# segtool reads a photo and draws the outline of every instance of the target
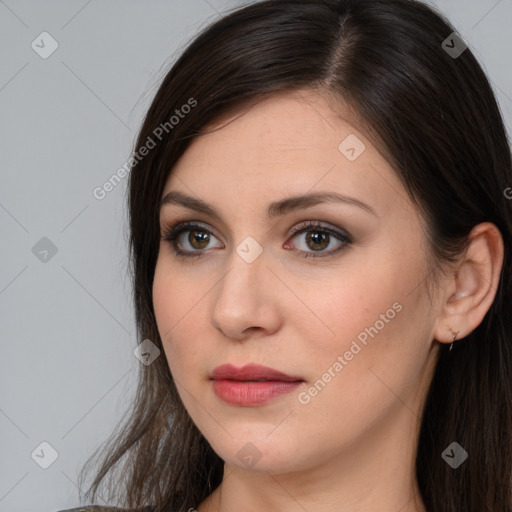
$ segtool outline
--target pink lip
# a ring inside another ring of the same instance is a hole
[[[229,404],[243,406],[252,406],[262,404],[277,396],[290,392],[301,384],[304,381],[300,377],[290,376],[271,368],[259,365],[250,364],[238,369],[232,365],[228,364],[222,365],[214,369],[211,375],[213,382],[213,390],[218,397]]]

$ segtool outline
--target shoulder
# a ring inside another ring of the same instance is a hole
[[[106,507],[95,505],[91,506],[87,506],[68,509],[56,511],[57,512],[133,512],[129,510],[113,507]],[[152,507],[146,507],[143,509],[139,509],[139,512],[152,512]]]
[[[56,511],[57,512],[124,512],[123,510],[118,508],[112,507],[103,507],[99,506],[95,505],[97,506],[87,506],[68,509]]]
[[[90,506],[86,506],[84,507],[80,507],[62,510],[56,511],[59,512],[122,512],[121,509],[116,508],[112,507]]]

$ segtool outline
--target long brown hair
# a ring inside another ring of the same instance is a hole
[[[163,352],[152,303],[152,285],[160,241],[159,204],[168,175],[193,138],[222,115],[236,111],[278,91],[308,88],[348,103],[383,150],[428,225],[429,254],[436,268],[460,254],[467,245],[467,235],[476,224],[486,221],[496,224],[503,237],[506,252],[496,298],[481,324],[450,351],[442,349],[424,409],[417,452],[416,473],[423,502],[429,512],[512,512],[512,258],[512,203],[505,191],[512,186],[511,152],[504,124],[491,86],[469,47],[456,56],[442,43],[451,36],[449,48],[463,49],[452,25],[432,7],[414,0],[267,0],[233,11],[206,28],[195,38],[166,75],[146,115],[137,140],[128,189],[131,265],[138,343],[148,338]],[[101,449],[102,462],[87,496],[94,500],[101,482],[110,474],[108,500],[120,493],[118,505],[136,509],[146,506],[158,511],[185,512],[198,505],[221,483],[224,464],[193,423],[180,400],[164,355],[148,366],[140,365],[139,383],[130,416]],[[455,470],[445,463],[440,454],[455,440],[470,454],[467,460]]]

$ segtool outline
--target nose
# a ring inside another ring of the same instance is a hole
[[[261,335],[271,335],[279,329],[281,318],[279,295],[283,285],[268,265],[268,259],[264,250],[253,262],[248,262],[234,250],[229,261],[229,268],[215,288],[215,297],[212,304],[211,322],[214,327],[223,333],[225,337],[240,341],[244,340],[255,332],[261,331]]]

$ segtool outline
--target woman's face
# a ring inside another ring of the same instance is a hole
[[[372,457],[412,455],[414,435],[437,355],[434,328],[436,306],[428,302],[426,244],[419,217],[394,171],[363,133],[350,124],[348,113],[336,114],[322,96],[306,91],[274,95],[217,131],[196,138],[169,175],[163,196],[177,192],[207,204],[218,216],[169,201],[161,207],[161,233],[182,222],[192,222],[173,241],[187,256],[177,255],[170,241],[161,240],[153,287],[154,310],[166,357],[186,410],[217,454],[232,466],[259,471],[282,472],[307,469],[332,460],[356,461],[363,454]],[[336,193],[345,200],[293,202],[269,209],[270,205],[293,197]],[[260,365],[282,372],[288,379],[260,369],[240,370],[249,365]],[[232,373],[215,370],[222,365],[233,365]]]

